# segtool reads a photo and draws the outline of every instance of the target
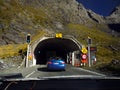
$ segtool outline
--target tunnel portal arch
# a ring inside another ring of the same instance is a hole
[[[34,57],[36,61],[36,64],[46,64],[47,61],[50,57],[55,56],[63,58],[65,61],[66,63],[67,55],[67,54],[71,52],[80,50],[82,47],[83,46],[76,41],[76,40],[69,38],[52,38],[48,37],[50,38],[46,38],[39,41],[35,47],[33,51],[34,51]]]

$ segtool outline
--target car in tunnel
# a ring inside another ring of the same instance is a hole
[[[66,66],[65,62],[62,58],[58,57],[54,57],[50,58],[47,62],[47,70],[64,70],[65,71]]]

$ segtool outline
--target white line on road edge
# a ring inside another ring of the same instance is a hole
[[[27,78],[29,77],[37,71],[34,71],[29,74],[24,77]]]
[[[106,75],[99,73],[92,71],[81,68],[73,68],[76,69],[80,69],[80,70],[88,72],[94,74],[102,76],[106,76]]]
[[[24,64],[25,60],[25,57],[24,59],[20,65],[19,67],[18,65],[18,69]]]

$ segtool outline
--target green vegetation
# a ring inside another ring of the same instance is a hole
[[[26,52],[27,48],[27,43],[23,44],[12,44],[0,46],[0,58],[5,58],[13,56],[17,56],[21,54],[22,53]],[[36,35],[32,37],[32,39],[31,43],[32,43],[42,36],[43,35],[46,33],[43,31],[39,32],[38,31],[38,35],[37,33]]]
[[[0,46],[0,58],[5,58],[13,56],[16,56],[20,54],[20,52],[21,50],[23,54],[25,52],[27,48],[27,44],[10,44],[8,45]]]
[[[29,25],[30,24],[31,26],[30,22],[32,22],[32,24],[36,25],[38,24],[42,26],[46,25],[47,24],[52,21],[51,18],[50,19],[44,10],[46,10],[42,7],[36,9],[36,8],[30,5],[25,5],[19,4],[21,3],[16,0],[8,1],[8,2],[1,0],[0,1],[0,17],[1,15],[0,19],[0,23],[3,23],[7,26],[5,27],[9,27],[9,23],[10,24],[14,22],[14,24],[20,23],[19,24],[23,23],[24,24],[23,27],[31,27],[27,25]]]
[[[71,34],[76,37],[79,41],[87,46],[87,39],[88,37],[92,38],[92,45],[97,47],[97,53],[96,51],[97,59],[97,64],[93,67],[97,67],[96,68],[104,64],[106,64],[110,63],[113,59],[118,59],[119,61],[120,57],[120,51],[118,50],[114,50],[109,46],[111,45],[116,48],[119,47],[120,43],[120,42],[117,41],[120,41],[120,38],[116,37],[112,37],[112,36],[102,31],[97,29],[97,27],[94,27],[90,28],[83,25],[77,24],[68,24],[68,30],[64,30],[63,34],[64,33]]]
[[[2,0],[0,0],[0,24],[3,24],[4,25],[4,29],[2,31],[0,28],[0,35],[4,33],[8,33],[7,30],[9,30],[9,32],[15,33],[13,32],[18,32],[19,37],[24,38],[26,37],[24,33],[21,33],[23,32],[21,31],[26,32],[25,30],[31,30],[30,32],[32,31],[33,32],[32,39],[31,43],[35,41],[36,39],[40,37],[44,34],[46,33],[42,30],[37,30],[33,28],[34,26],[38,24],[39,25],[44,26],[47,21],[48,20],[43,8],[37,8],[37,9],[33,7],[28,5],[24,5],[20,4],[21,3],[16,0],[8,1],[9,2]],[[20,54],[19,52],[22,50],[22,53],[26,52],[27,48],[27,44],[26,43],[24,44],[10,44],[2,46],[0,46],[0,58],[5,58],[13,56],[16,56]],[[15,27],[14,26],[18,26],[18,27],[22,26],[22,29],[24,30],[19,31],[19,28],[13,28]],[[14,25],[13,26],[13,27],[8,26],[10,25]]]
[[[0,0],[0,24],[2,24],[4,25],[4,29],[0,30],[0,35],[8,33],[7,30],[11,30],[13,34],[14,33],[18,33],[18,34],[21,38],[25,38],[25,33],[29,33],[29,32],[33,33],[32,39],[31,43],[32,43],[45,34],[47,33],[43,30],[41,28],[45,28],[56,29],[54,22],[59,22],[64,25],[63,26],[67,30],[60,30],[61,33],[75,36],[80,42],[86,46],[87,46],[87,39],[88,37],[92,38],[92,45],[97,47],[97,53],[96,51],[97,59],[97,64],[93,67],[97,68],[103,65],[104,66],[109,63],[114,59],[120,59],[120,51],[119,49],[115,50],[116,49],[111,48],[111,46],[116,48],[120,47],[120,38],[116,37],[112,37],[112,36],[104,32],[105,31],[107,30],[107,26],[106,25],[98,24],[88,21],[87,22],[88,26],[83,25],[79,24],[71,24],[73,23],[66,24],[69,22],[64,22],[67,20],[63,20],[66,18],[63,18],[62,14],[59,14],[62,12],[62,8],[58,9],[60,12],[55,11],[50,8],[49,3],[46,6],[46,7],[40,5],[39,7],[40,8],[33,6],[37,4],[32,3],[32,5],[30,4],[19,4],[21,3],[17,1],[19,0],[4,1],[6,0]],[[0,58],[4,58],[14,56],[16,56],[20,54],[20,51],[22,51],[22,53],[26,52],[27,48],[27,44],[8,44],[10,45],[0,46]],[[115,68],[112,64],[109,69],[114,68],[113,70],[117,68],[119,66],[115,66]],[[37,28],[39,30],[36,30],[36,26],[40,28],[40,30]],[[71,15],[73,14],[68,14]],[[104,28],[105,30],[102,29]],[[11,24],[11,28],[10,26]]]
[[[109,73],[110,74],[118,75],[119,77],[120,73],[120,66],[119,64],[115,64],[111,62],[114,60],[120,60],[120,38],[118,37],[114,37],[111,35],[107,33],[100,29],[104,29],[101,27],[105,27],[106,31],[107,30],[107,26],[98,25],[100,24],[90,27],[88,27],[84,25],[78,24],[73,24],[71,23],[67,25],[68,29],[63,31],[64,34],[69,34],[74,36],[75,37],[83,44],[87,47],[87,41],[88,37],[92,38],[92,46],[96,46],[97,48],[96,56],[97,58],[97,63],[90,68],[88,66],[83,68],[94,70],[98,70],[103,72],[107,74]]]

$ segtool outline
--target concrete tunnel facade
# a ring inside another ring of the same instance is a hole
[[[34,60],[36,60],[36,62],[34,63],[39,64],[46,64],[47,60],[51,57],[56,56],[56,57],[60,57],[65,60],[66,63],[67,61],[66,62],[67,58],[67,55],[68,53],[80,50],[82,47],[82,45],[77,42],[76,41],[76,40],[69,38],[54,38],[46,37],[46,38],[39,40],[35,46],[34,47],[33,53],[34,55]]]

